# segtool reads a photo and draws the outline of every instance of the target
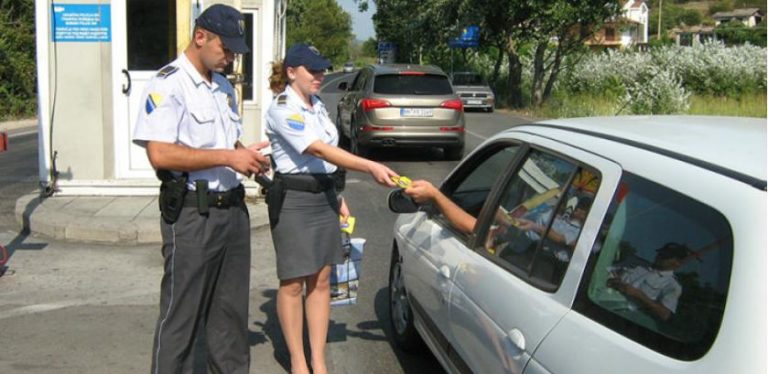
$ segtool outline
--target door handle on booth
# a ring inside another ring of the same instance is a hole
[[[126,84],[122,85],[122,92],[123,94],[127,94],[130,92],[132,84],[130,74],[126,69],[122,69],[122,72],[125,76],[127,80],[127,87]]]

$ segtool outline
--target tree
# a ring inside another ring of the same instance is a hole
[[[368,57],[376,57],[377,55],[377,41],[373,38],[372,37],[363,42],[362,49],[362,55]]]
[[[292,45],[296,43],[307,43],[315,46],[325,56],[329,58],[334,65],[340,65],[349,59],[348,45],[352,37],[351,28],[351,17],[333,0],[291,0],[288,4],[286,19],[287,28],[286,33],[287,45]]]
[[[36,111],[36,78],[34,12],[34,3],[30,0],[0,0],[0,118],[26,116],[33,116]]]

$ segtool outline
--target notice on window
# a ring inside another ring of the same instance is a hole
[[[111,42],[111,28],[110,5],[106,4],[53,4],[53,38],[54,42]]]

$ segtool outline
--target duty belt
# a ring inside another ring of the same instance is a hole
[[[205,198],[207,202],[208,207],[224,209],[234,206],[239,206],[244,201],[245,191],[242,184],[237,187],[225,192],[208,191]],[[185,196],[184,205],[186,207],[199,207],[198,202],[198,193],[194,191],[190,191],[193,193],[190,193]]]
[[[296,190],[317,193],[329,190],[335,188],[336,183],[332,174],[285,174],[275,173],[275,179],[280,181],[285,189]]]

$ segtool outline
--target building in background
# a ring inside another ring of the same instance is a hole
[[[46,192],[73,195],[133,195],[156,194],[158,183],[143,148],[134,145],[131,140],[142,92],[146,84],[159,68],[176,58],[188,44],[196,16],[213,3],[223,3],[240,9],[245,17],[246,38],[252,51],[236,60],[229,75],[239,92],[244,131],[241,141],[246,144],[264,139],[263,118],[272,97],[267,80],[270,73],[270,62],[284,55],[286,0],[240,0],[218,1],[186,0],[88,0],[52,2],[43,0],[35,0],[38,83],[38,118],[40,182]],[[254,193],[257,185],[251,181],[246,186]]]
[[[585,43],[594,48],[624,48],[632,46],[644,46],[648,44],[649,9],[644,0],[629,0],[623,6],[622,16],[617,19],[606,22],[601,29],[596,32],[593,37]]]

